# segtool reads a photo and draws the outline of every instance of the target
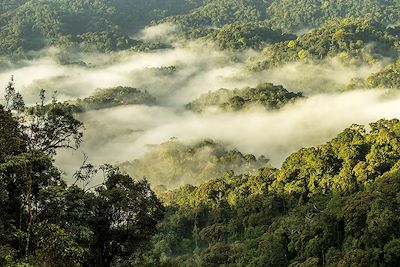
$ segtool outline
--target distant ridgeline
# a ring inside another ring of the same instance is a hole
[[[261,167],[266,166],[269,160],[262,156],[258,158],[251,154],[245,155],[237,150],[229,150],[224,144],[209,140],[205,140],[191,144],[185,144],[175,139],[172,139],[159,145],[151,146],[147,153],[142,157],[133,161],[122,163],[119,167],[134,177],[140,178],[146,177],[153,186],[159,185],[168,188],[174,188],[188,184],[198,184],[202,183],[231,171],[238,173],[246,173],[251,172]]]
[[[243,24],[251,22],[263,21],[268,23],[273,29],[280,29],[288,33],[293,33],[321,26],[330,20],[352,17],[363,19],[373,19],[382,23],[386,26],[400,23],[400,3],[396,0],[389,0],[385,1],[377,0],[324,1],[320,0],[271,0],[267,1],[259,0],[250,1],[246,0],[204,0],[202,5],[183,14],[162,19],[161,22],[172,22],[181,26],[181,28],[188,32],[193,31],[198,34],[202,34],[207,33],[207,29],[212,28],[219,28],[231,23]]]
[[[237,24],[229,24],[225,25],[219,29],[212,28],[208,29],[208,33],[203,39],[214,42],[222,49],[238,50],[251,48],[254,49],[261,49],[266,45],[289,40],[296,39],[296,35],[281,33],[283,31],[271,29],[270,25],[264,22],[249,22],[251,23]]]
[[[203,1],[197,0],[102,0],[94,1],[70,0],[8,0],[0,2],[0,55],[11,54],[19,54],[29,50],[38,50],[52,44],[65,48],[77,45],[84,49],[97,49],[101,51],[121,50],[137,44],[127,36],[136,32],[148,24],[153,20],[162,18],[169,15],[184,13],[199,5]]]
[[[265,83],[254,88],[246,87],[248,88],[230,90],[222,88],[214,92],[209,92],[200,96],[199,98],[194,100],[185,106],[188,109],[197,112],[202,112],[213,107],[223,111],[238,111],[258,106],[263,107],[268,110],[278,109],[289,103],[292,103],[297,100],[303,98],[302,93],[298,93],[290,92],[281,86],[276,86],[270,83]]]
[[[126,105],[152,105],[156,104],[156,99],[152,96],[146,91],[142,91],[138,89],[129,87],[124,87],[120,86],[115,88],[103,89],[97,89],[93,95],[83,99],[78,99],[73,101],[69,101],[69,104],[74,108],[75,112],[83,112],[92,110],[96,110]]]
[[[400,24],[400,3],[396,0],[356,0],[342,1],[300,0],[294,1],[286,0],[256,1],[240,0],[104,0],[93,1],[71,0],[9,0],[0,2],[0,55],[21,55],[30,50],[40,50],[52,44],[64,49],[77,48],[86,51],[96,50],[104,52],[127,49],[133,47],[137,50],[159,47],[165,47],[165,44],[148,44],[129,38],[145,26],[166,22],[175,22],[186,36],[199,37],[208,35],[209,39],[215,37],[222,48],[258,47],[264,43],[273,43],[277,41],[291,39],[291,35],[285,35],[280,33],[300,33],[308,29],[319,27],[330,20],[354,17],[361,19],[371,19],[381,22],[384,26]],[[231,31],[237,34],[231,35]]]
[[[160,232],[153,240],[154,248],[149,257],[152,263],[158,266],[358,266],[397,266],[400,261],[400,234],[398,230],[400,226],[400,122],[396,120],[381,120],[371,124],[368,133],[364,127],[355,125],[345,130],[328,143],[320,146],[301,149],[287,158],[280,169],[262,168],[257,173],[238,175],[229,174],[197,186],[186,186],[176,190],[159,194],[167,206],[167,216],[158,227]]]
[[[210,1],[204,1],[203,5],[189,12],[189,13],[176,16],[172,16],[161,20],[160,23],[167,22],[173,23],[179,25],[183,32],[196,36],[205,36],[210,28],[219,28],[227,24],[231,24],[235,23],[242,24],[255,22],[265,20],[265,6],[262,0],[249,1],[243,0],[212,0]]]
[[[322,28],[316,29],[294,40],[287,41],[269,45],[265,47],[261,56],[252,59],[249,65],[253,70],[262,70],[292,62],[305,61],[305,62],[322,60],[328,58],[337,57],[345,63],[351,64],[357,63],[359,64],[364,63],[371,64],[383,60],[398,58],[400,46],[400,28],[387,28],[382,24],[370,20],[350,19],[345,19],[340,21],[332,21],[324,25]]]

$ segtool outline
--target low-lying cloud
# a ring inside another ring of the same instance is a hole
[[[123,162],[139,157],[145,153],[147,144],[159,144],[174,136],[185,142],[208,138],[224,142],[244,153],[263,154],[270,158],[273,165],[278,167],[289,154],[302,147],[320,144],[329,140],[342,130],[354,123],[365,124],[383,118],[399,117],[400,96],[396,94],[387,99],[385,90],[363,90],[338,93],[354,78],[364,78],[381,68],[381,64],[360,66],[343,65],[338,59],[328,59],[319,64],[305,63],[291,63],[278,68],[261,72],[251,72],[246,67],[246,59],[258,53],[254,51],[234,52],[220,51],[211,44],[179,41],[173,43],[173,48],[146,52],[125,51],[106,54],[84,54],[80,53],[69,55],[70,64],[60,64],[60,51],[53,49],[42,52],[41,56],[33,60],[21,62],[0,72],[0,79],[5,87],[10,76],[14,75],[16,86],[25,97],[28,104],[37,102],[39,89],[45,89],[50,93],[56,90],[60,100],[89,96],[98,88],[106,88],[118,86],[129,86],[147,90],[158,99],[159,106],[127,106],[85,113],[79,116],[86,126],[85,139],[79,152],[63,151],[57,157],[57,164],[70,175],[80,165],[82,158],[80,153],[84,151],[95,164]],[[191,101],[203,93],[221,88],[239,88],[256,85],[265,82],[271,82],[284,85],[288,90],[305,92],[308,98],[277,111],[265,111],[261,110],[235,113],[196,114],[183,110],[183,105]],[[158,39],[171,40],[174,30],[172,26],[164,25],[149,29],[141,33],[142,38],[146,40]],[[161,27],[169,33],[163,37]]]
[[[165,38],[172,42],[173,48],[143,52],[127,51],[104,54],[88,53],[66,53],[54,48],[41,52],[41,56],[33,60],[20,61],[17,65],[0,72],[0,80],[5,86],[10,76],[14,75],[17,87],[25,97],[27,103],[36,103],[40,89],[45,89],[50,93],[57,91],[60,100],[89,96],[95,89],[119,86],[129,86],[147,90],[159,99],[162,104],[171,106],[182,105],[208,91],[223,88],[238,88],[246,86],[253,86],[265,82],[271,82],[284,85],[287,89],[294,91],[302,91],[309,95],[317,93],[336,91],[343,88],[354,78],[366,78],[370,73],[378,71],[382,64],[359,66],[345,65],[336,59],[328,59],[319,64],[307,63],[291,63],[278,68],[261,72],[252,72],[247,69],[246,59],[256,56],[257,52],[251,50],[239,52],[220,51],[210,43],[183,41],[174,34],[174,26],[167,24],[145,29],[139,36],[146,40],[161,39]],[[163,68],[172,66],[177,68],[167,73]],[[177,41],[171,41],[174,37]]]
[[[236,148],[245,153],[251,153],[257,155],[264,155],[270,158],[273,166],[278,167],[288,155],[302,147],[312,146],[324,143],[332,138],[344,129],[354,123],[364,125],[382,118],[394,118],[399,116],[400,94],[384,90],[362,90],[335,94],[322,94],[313,96],[277,111],[261,111],[213,114],[197,114],[190,112],[177,112],[174,108],[164,107],[131,106],[91,112],[84,114],[81,119],[86,123],[87,130],[85,141],[82,146],[81,150],[86,152],[94,163],[121,162],[138,158],[144,154],[148,144],[158,144],[175,137],[184,142],[191,142],[205,138],[209,138],[227,143],[230,148]],[[78,152],[66,152],[60,154],[57,162],[61,167],[72,158],[78,161],[71,165],[76,167],[81,158],[70,155]]]

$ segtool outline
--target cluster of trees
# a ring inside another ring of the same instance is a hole
[[[52,44],[53,45],[66,51],[71,50],[89,52],[107,52],[123,50],[128,49],[141,43],[140,41],[134,40],[125,35],[115,31],[101,31],[97,32],[87,32],[73,37],[70,35],[57,38]]]
[[[244,0],[212,0],[208,1],[204,1],[204,4],[186,14],[176,16],[168,17],[160,22],[172,22],[177,24],[185,31],[189,32],[193,30],[196,31],[212,27],[221,27],[227,24],[238,23],[247,23],[259,21],[265,19],[265,9],[263,12],[263,1],[261,0],[252,1]]]
[[[138,40],[135,45],[131,46],[130,49],[131,51],[140,52],[144,52],[158,50],[172,48],[172,45],[164,42],[158,41],[146,41]]]
[[[271,24],[278,28],[291,32],[318,27],[330,20],[351,17],[363,19],[374,19],[386,25],[398,23],[400,19],[400,4],[395,0],[347,0],[349,1],[341,0],[334,1],[322,0],[277,0],[269,2],[271,3],[267,10],[267,15]]]
[[[389,88],[400,89],[400,60],[395,63],[387,66],[381,71],[377,73],[372,74],[367,78],[367,82],[368,86],[374,88],[378,87],[385,88]]]
[[[85,162],[73,176],[74,183],[68,186],[61,178],[60,172],[53,164],[57,150],[63,148],[77,148],[82,140],[82,123],[73,118],[73,110],[69,105],[58,102],[54,99],[50,104],[44,105],[45,99],[44,92],[40,93],[41,103],[29,108],[25,107],[22,97],[15,89],[11,81],[6,90],[4,107],[0,104],[0,266],[135,266],[141,259],[149,244],[151,236],[156,232],[156,224],[163,218],[164,208],[145,180],[135,181],[108,164],[98,168]],[[102,170],[103,182],[94,187],[88,186],[97,174],[98,170]]]
[[[166,217],[159,225],[159,233],[153,238],[154,248],[147,258],[154,264],[161,266],[397,266],[400,259],[400,235],[397,230],[400,226],[399,206],[400,174],[400,120],[381,120],[371,124],[369,132],[362,126],[354,125],[341,133],[331,141],[322,146],[301,149],[287,158],[281,169],[263,168],[253,175],[238,175],[228,174],[198,186],[187,186],[160,195],[167,206]]]
[[[278,30],[274,30],[267,24],[263,22],[250,22],[252,23],[240,24],[227,24],[219,29],[209,29],[210,33],[204,39],[209,40],[215,43],[222,49],[239,50],[251,48],[256,50],[263,48],[267,44],[275,43],[290,40],[296,39],[296,35],[282,33],[282,31]]]
[[[70,103],[76,112],[83,112],[92,110],[96,110],[114,107],[124,105],[154,105],[157,100],[146,91],[142,91],[138,89],[130,87],[124,87],[120,86],[115,88],[103,89],[97,89],[94,94],[86,98],[82,99],[78,99],[71,102]]]
[[[259,70],[281,65],[288,62],[303,61],[313,61],[333,57],[337,57],[346,63],[366,63],[371,64],[383,59],[388,58],[396,59],[398,57],[399,39],[398,28],[386,28],[383,24],[370,20],[364,20],[347,18],[339,21],[330,21],[322,27],[300,37],[295,40],[282,42],[265,47],[261,56],[256,58],[250,63],[254,69]]]
[[[36,5],[27,1],[19,1],[20,6],[19,6],[14,9],[7,10],[2,14],[0,16],[0,40],[0,54],[3,55],[14,53],[21,53],[25,50],[37,50],[43,47],[49,38],[56,38],[60,30],[61,24],[57,19],[57,16],[52,8],[43,3],[36,3]]]
[[[0,5],[0,55],[21,54],[29,50],[38,50],[52,44],[65,48],[72,45],[86,50],[95,48],[104,51],[125,49],[136,43],[126,35],[136,32],[154,20],[158,20],[166,16],[180,14],[197,7],[202,1],[198,0],[132,0],[98,0],[94,1],[68,0],[51,0],[47,1],[33,0],[14,0],[12,1],[3,1]]]
[[[73,117],[74,107],[53,100],[45,106],[44,90],[40,95],[40,103],[28,108],[11,82],[6,89],[4,106],[0,106],[0,253],[0,266],[218,266],[222,265],[247,266],[397,266],[400,259],[399,209],[400,203],[400,120],[381,120],[369,125],[368,130],[363,126],[353,125],[325,144],[317,147],[304,148],[290,155],[279,170],[269,167],[267,158],[243,154],[236,150],[229,150],[222,144],[206,140],[188,146],[174,139],[153,148],[139,160],[122,164],[122,168],[136,177],[148,177],[157,191],[166,208],[161,203],[145,180],[136,181],[112,166],[106,165],[99,168],[85,162],[73,176],[74,183],[68,186],[60,177],[60,172],[53,164],[53,158],[59,148],[78,148],[82,138],[82,124]],[[90,182],[100,175],[104,181],[93,188],[89,186]],[[180,186],[189,182],[199,186],[187,185],[168,192],[167,187]]]
[[[54,99],[45,105],[45,91],[40,92],[40,103],[28,108],[11,81],[7,88],[0,114],[0,266],[303,266],[399,266],[400,259],[400,120],[381,120],[366,127],[353,125],[325,145],[301,149],[288,157],[279,170],[270,167],[266,158],[242,153],[209,139],[187,145],[175,139],[151,147],[142,158],[120,164],[122,171],[109,165],[96,167],[84,161],[72,178],[73,183],[68,186],[53,163],[58,149],[76,149],[82,141],[82,124],[74,117],[75,113],[124,105],[139,104],[153,105],[157,100],[147,92],[129,87],[118,87],[96,91],[92,96],[63,104]],[[390,24],[400,24],[400,2],[395,0],[295,0],[45,0],[7,0],[0,4],[0,55],[16,55],[54,45],[69,51],[75,49],[106,52],[127,49],[138,51],[168,48],[170,44],[132,40],[129,36],[153,21],[177,23],[186,36],[215,41],[221,49],[239,50],[248,48],[259,49],[267,44],[261,56],[252,60],[251,67],[257,71],[291,62],[308,61],[318,62],[335,56],[348,64],[373,63],[389,57],[393,62],[377,73],[372,74],[365,80],[354,81],[353,87],[371,87],[400,88],[400,26],[386,27]],[[282,87],[267,83],[256,87],[208,92],[185,106],[196,113],[216,108],[220,111],[240,111],[259,106],[268,110],[278,109],[303,97],[301,93],[290,92]],[[145,69],[153,75],[174,75],[176,66]],[[321,27],[299,37],[289,34],[310,27]],[[158,198],[146,180],[135,180],[130,177],[146,177],[158,194]],[[69,60],[67,56],[64,63],[86,64]],[[91,186],[92,182],[100,179],[96,186]]]
[[[142,158],[124,166],[137,177],[146,176],[156,184],[161,182],[173,187],[191,181],[199,186],[188,185],[172,191],[161,186],[157,188],[165,209],[146,181],[137,181],[107,164],[99,169],[85,162],[73,177],[74,183],[68,186],[60,177],[60,172],[53,164],[53,158],[59,148],[77,148],[82,138],[82,124],[73,117],[73,108],[54,99],[46,106],[44,92],[40,94],[41,103],[29,108],[25,107],[21,96],[10,83],[6,90],[4,105],[0,107],[0,262],[2,266],[216,266],[224,265],[245,266],[396,266],[400,260],[400,236],[397,230],[400,226],[399,206],[400,176],[400,120],[383,120],[370,124],[369,129],[355,124],[324,145],[301,149],[288,157],[280,169],[269,168],[264,157],[257,159],[252,155],[244,155],[235,150],[228,150],[221,144],[207,140],[188,146],[174,139],[155,147]],[[91,189],[88,183],[98,175],[103,175],[104,182]]]
[[[199,7],[181,15],[169,17],[162,21],[171,21],[176,23],[186,30],[190,30],[194,29],[197,34],[202,32],[198,29],[205,29],[211,27],[221,27],[227,24],[234,23],[243,23],[261,21],[268,22],[274,29],[281,29],[287,33],[291,33],[321,26],[330,20],[340,19],[351,17],[366,19],[374,19],[388,25],[399,23],[400,19],[400,4],[395,0],[382,1],[380,0],[352,0],[348,1],[306,0],[273,0],[263,1],[259,0],[255,1],[241,0],[211,0],[205,1]]]
[[[224,144],[209,140],[205,140],[190,144],[185,144],[173,138],[172,139],[159,145],[150,146],[148,151],[140,158],[133,161],[120,164],[120,168],[125,171],[133,177],[144,177],[159,191],[174,188],[188,184],[199,184],[222,175],[227,172],[234,171],[238,173],[244,173],[251,172],[267,164],[268,160],[263,156],[257,158],[253,155],[249,154],[244,155],[239,150],[229,150]]]
[[[177,70],[177,67],[172,65],[168,66],[155,67],[147,68],[147,70],[153,72],[158,75],[170,75],[174,74]]]
[[[249,87],[241,89],[236,89],[230,90],[222,88],[214,92],[209,92],[200,96],[199,98],[194,100],[185,106],[186,108],[195,112],[202,112],[213,108],[217,108],[221,111],[239,111],[259,106],[269,110],[274,109],[278,109],[289,103],[291,103],[303,97],[302,93],[298,93],[290,92],[281,86],[277,86],[270,83],[265,83],[259,85],[254,88]]]
[[[191,37],[200,37],[210,34],[209,38],[216,36],[222,48],[258,47],[262,42],[273,42],[290,37],[281,35],[280,31],[287,33],[292,33],[305,28],[319,27],[330,20],[351,17],[374,19],[381,22],[385,26],[399,23],[400,6],[396,0],[385,1],[375,0],[362,1],[358,0],[332,2],[320,0],[307,1],[303,0],[292,1],[282,0],[258,1],[238,0],[133,0],[107,0],[85,1],[50,0],[46,1],[34,0],[12,0],[0,4],[0,55],[19,55],[29,50],[37,50],[52,44],[64,48],[76,48],[84,50],[99,50],[103,52],[126,49],[136,45],[138,41],[131,39],[129,35],[153,23],[170,22],[178,24],[185,35]],[[216,33],[215,28],[219,28],[226,26]],[[229,32],[237,32],[234,36]],[[227,41],[233,37],[234,41]]]
[[[370,74],[366,79],[358,78],[353,79],[347,87],[348,89],[361,88],[383,88],[396,89],[400,89],[400,60],[392,64],[387,65],[381,70],[379,72]]]

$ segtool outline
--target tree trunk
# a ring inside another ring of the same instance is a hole
[[[27,188],[27,193],[26,191],[27,197],[28,219],[27,226],[27,233],[25,251],[25,256],[26,260],[28,258],[29,250],[31,236],[32,218],[33,220],[32,211],[32,175],[33,171],[32,168],[32,164],[30,161],[30,166],[28,175]]]

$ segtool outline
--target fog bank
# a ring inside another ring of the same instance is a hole
[[[303,147],[318,145],[328,141],[344,129],[354,123],[364,125],[382,118],[399,118],[400,95],[396,92],[392,92],[385,90],[361,90],[336,94],[319,94],[298,102],[278,111],[256,111],[233,113],[207,114],[195,114],[191,112],[178,112],[172,107],[158,107],[136,106],[122,107],[86,113],[81,118],[86,126],[85,140],[80,150],[85,152],[95,164],[121,162],[141,157],[146,150],[148,144],[158,144],[175,137],[184,142],[191,142],[205,138],[209,138],[227,143],[230,148],[238,148],[242,153],[262,154],[271,159],[271,164],[278,168],[285,158],[293,152]],[[57,164],[62,168],[67,170],[78,165],[80,159],[79,152],[62,152],[57,158]]]

